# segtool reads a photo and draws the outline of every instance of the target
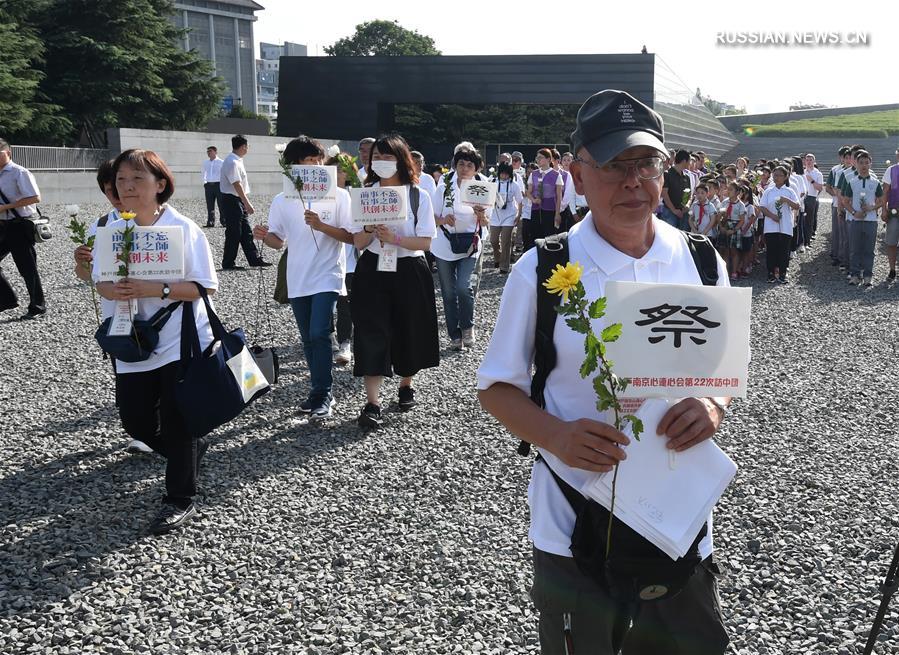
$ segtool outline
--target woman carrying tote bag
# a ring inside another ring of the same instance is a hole
[[[197,474],[199,463],[209,444],[205,438],[192,438],[185,427],[184,420],[175,398],[175,389],[181,366],[182,307],[178,306],[159,332],[158,344],[145,360],[134,362],[116,362],[116,391],[123,428],[134,439],[142,441],[166,458],[166,492],[159,512],[149,528],[152,533],[161,534],[178,528],[196,514],[193,498],[197,492]],[[137,301],[138,310],[133,319],[146,319],[173,302],[184,301],[188,303],[200,298],[197,282],[211,295],[217,288],[218,282],[209,245],[203,232],[196,223],[165,204],[174,192],[174,178],[169,168],[157,154],[149,150],[131,149],[119,155],[113,163],[116,190],[123,208],[135,214],[133,221],[136,226],[177,227],[182,230],[184,251],[184,277],[166,279],[126,278],[116,282],[100,281],[99,258],[95,258],[93,275],[99,293],[109,301]],[[193,302],[194,317],[201,346],[206,349],[213,337],[204,302]],[[110,222],[107,227],[122,229],[128,224],[125,219]]]

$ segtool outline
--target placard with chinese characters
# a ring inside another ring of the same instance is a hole
[[[496,200],[497,188],[497,184],[493,182],[474,180],[467,180],[462,182],[460,187],[461,199],[462,204],[469,206],[485,206],[492,207]]]
[[[184,274],[184,257],[183,230],[180,226],[146,227],[135,226],[129,265],[129,277],[134,278],[167,280],[182,278]],[[99,269],[100,281],[114,281],[120,279],[119,271],[120,261],[116,258],[123,250],[123,229],[115,227],[104,227],[97,230],[94,247],[94,254]]]
[[[308,203],[313,201],[322,202],[336,202],[336,166],[323,166],[293,165],[290,172],[295,179],[300,179],[303,183],[302,200]],[[283,181],[283,191],[285,198],[300,199],[300,194],[296,186],[284,176]]]
[[[352,221],[354,225],[360,226],[404,223],[407,219],[408,188],[404,186],[390,186],[384,187],[350,188],[351,200]]]
[[[652,284],[611,281],[605,284],[607,324],[622,323],[622,334],[617,341],[608,344],[608,356],[613,361],[615,374],[632,380],[622,397],[697,397],[724,396],[745,397],[747,393],[751,289],[675,284]]]

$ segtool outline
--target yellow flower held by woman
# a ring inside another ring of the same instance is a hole
[[[568,262],[565,266],[557,265],[549,279],[543,284],[549,292],[563,296],[563,301],[567,302],[568,293],[575,288],[578,284],[584,268],[577,262]]]
[[[132,220],[136,218],[136,213],[128,211],[124,211],[126,212],[121,212],[120,216],[125,220],[128,221]]]

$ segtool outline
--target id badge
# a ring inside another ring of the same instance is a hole
[[[117,301],[115,305],[115,311],[108,330],[108,336],[128,336],[132,330],[132,317],[138,314],[138,300],[132,300],[130,301]]]
[[[384,244],[378,257],[378,263],[377,270],[380,272],[397,272],[397,263],[398,251],[396,246],[391,244]]]

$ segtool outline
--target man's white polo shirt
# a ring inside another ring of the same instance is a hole
[[[569,261],[581,263],[584,270],[581,278],[589,300],[603,296],[606,280],[663,283],[702,284],[682,233],[657,218],[652,218],[656,237],[648,252],[638,260],[617,250],[597,233],[590,213],[569,231]],[[535,346],[537,249],[531,249],[520,258],[513,268],[505,285],[494,331],[486,354],[478,372],[478,389],[486,389],[498,382],[512,384],[529,396]],[[555,322],[554,341],[557,352],[557,364],[548,377],[545,389],[546,411],[566,421],[587,418],[612,423],[612,412],[600,414],[595,408],[596,400],[591,379],[581,379],[578,372],[584,357],[583,336],[572,331],[562,319]],[[570,558],[570,544],[576,516],[544,464],[535,461],[528,493],[531,516],[530,537],[537,549]],[[540,449],[541,455],[557,474],[577,490],[581,488],[592,473],[569,467],[549,452]],[[700,554],[705,559],[712,551],[711,516],[708,536],[700,543]],[[730,286],[726,267],[719,255],[718,262],[719,286]],[[597,335],[605,326],[605,321],[592,321]],[[666,438],[645,433],[642,438]]]

